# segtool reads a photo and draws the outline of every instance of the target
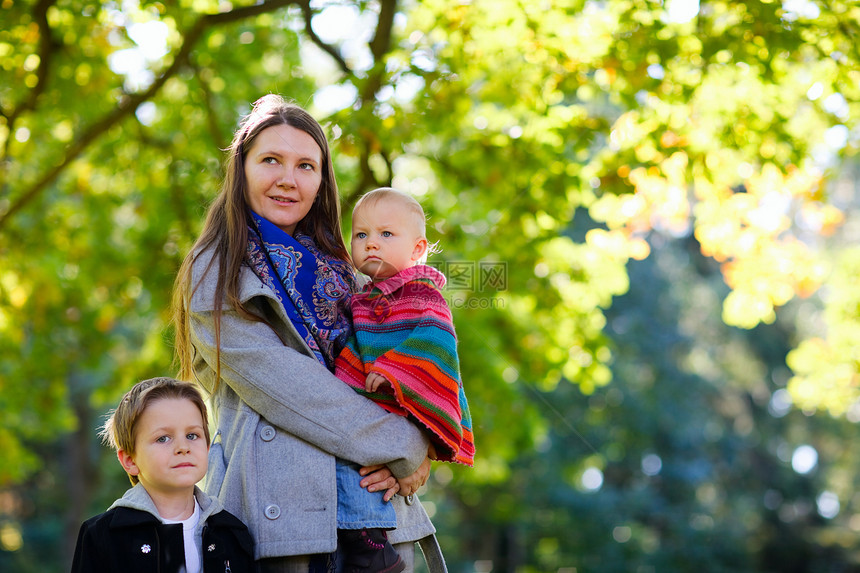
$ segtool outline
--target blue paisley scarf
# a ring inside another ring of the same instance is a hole
[[[274,291],[284,308],[289,319],[322,365],[333,371],[334,361],[352,331],[348,314],[350,295],[356,291],[356,279],[350,264],[320,251],[309,236],[298,234],[294,237],[289,235],[272,223],[252,212],[254,225],[249,225],[249,240],[246,259],[251,268],[261,281]]]

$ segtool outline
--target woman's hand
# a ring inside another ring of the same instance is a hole
[[[388,502],[395,494],[399,493],[404,496],[414,494],[420,487],[424,485],[429,477],[431,466],[431,459],[426,457],[417,470],[409,476],[400,480],[396,479],[386,465],[379,465],[363,467],[358,471],[364,478],[360,481],[361,486],[372,492],[386,490],[383,499]]]
[[[387,502],[399,491],[400,487],[392,473],[388,467],[384,465],[375,465],[360,468],[359,473],[364,477],[359,484],[370,492],[387,490],[382,498]]]
[[[419,488],[424,485],[429,477],[431,466],[431,461],[429,457],[425,457],[424,461],[413,474],[397,481],[400,495],[407,496],[416,493]]]

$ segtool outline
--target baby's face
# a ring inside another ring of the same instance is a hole
[[[351,243],[353,263],[358,270],[376,280],[390,278],[399,272],[416,264],[422,257],[426,248],[426,240],[422,235],[417,215],[399,201],[383,199],[362,207],[354,213]]]

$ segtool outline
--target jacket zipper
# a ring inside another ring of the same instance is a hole
[[[156,541],[156,555],[157,569],[157,573],[161,573],[161,561],[160,542],[160,538],[158,528],[154,526],[155,535]]]

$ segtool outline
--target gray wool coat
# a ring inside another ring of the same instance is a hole
[[[192,295],[187,303],[195,375],[211,396],[214,431],[204,491],[219,498],[226,509],[247,523],[255,542],[256,559],[333,552],[336,547],[336,497],[335,456],[363,465],[386,464],[397,477],[407,477],[417,469],[426,456],[429,442],[421,430],[405,418],[387,412],[343,383],[318,362],[294,328],[273,291],[263,284],[249,267],[242,266],[239,278],[239,298],[272,325],[244,319],[223,302],[220,332],[220,383],[215,384],[216,347],[213,316],[217,261],[204,273],[213,257],[212,250],[201,252],[192,267]],[[392,543],[415,541],[436,532],[417,497],[395,496],[392,501],[397,513],[398,528],[388,534]]]

